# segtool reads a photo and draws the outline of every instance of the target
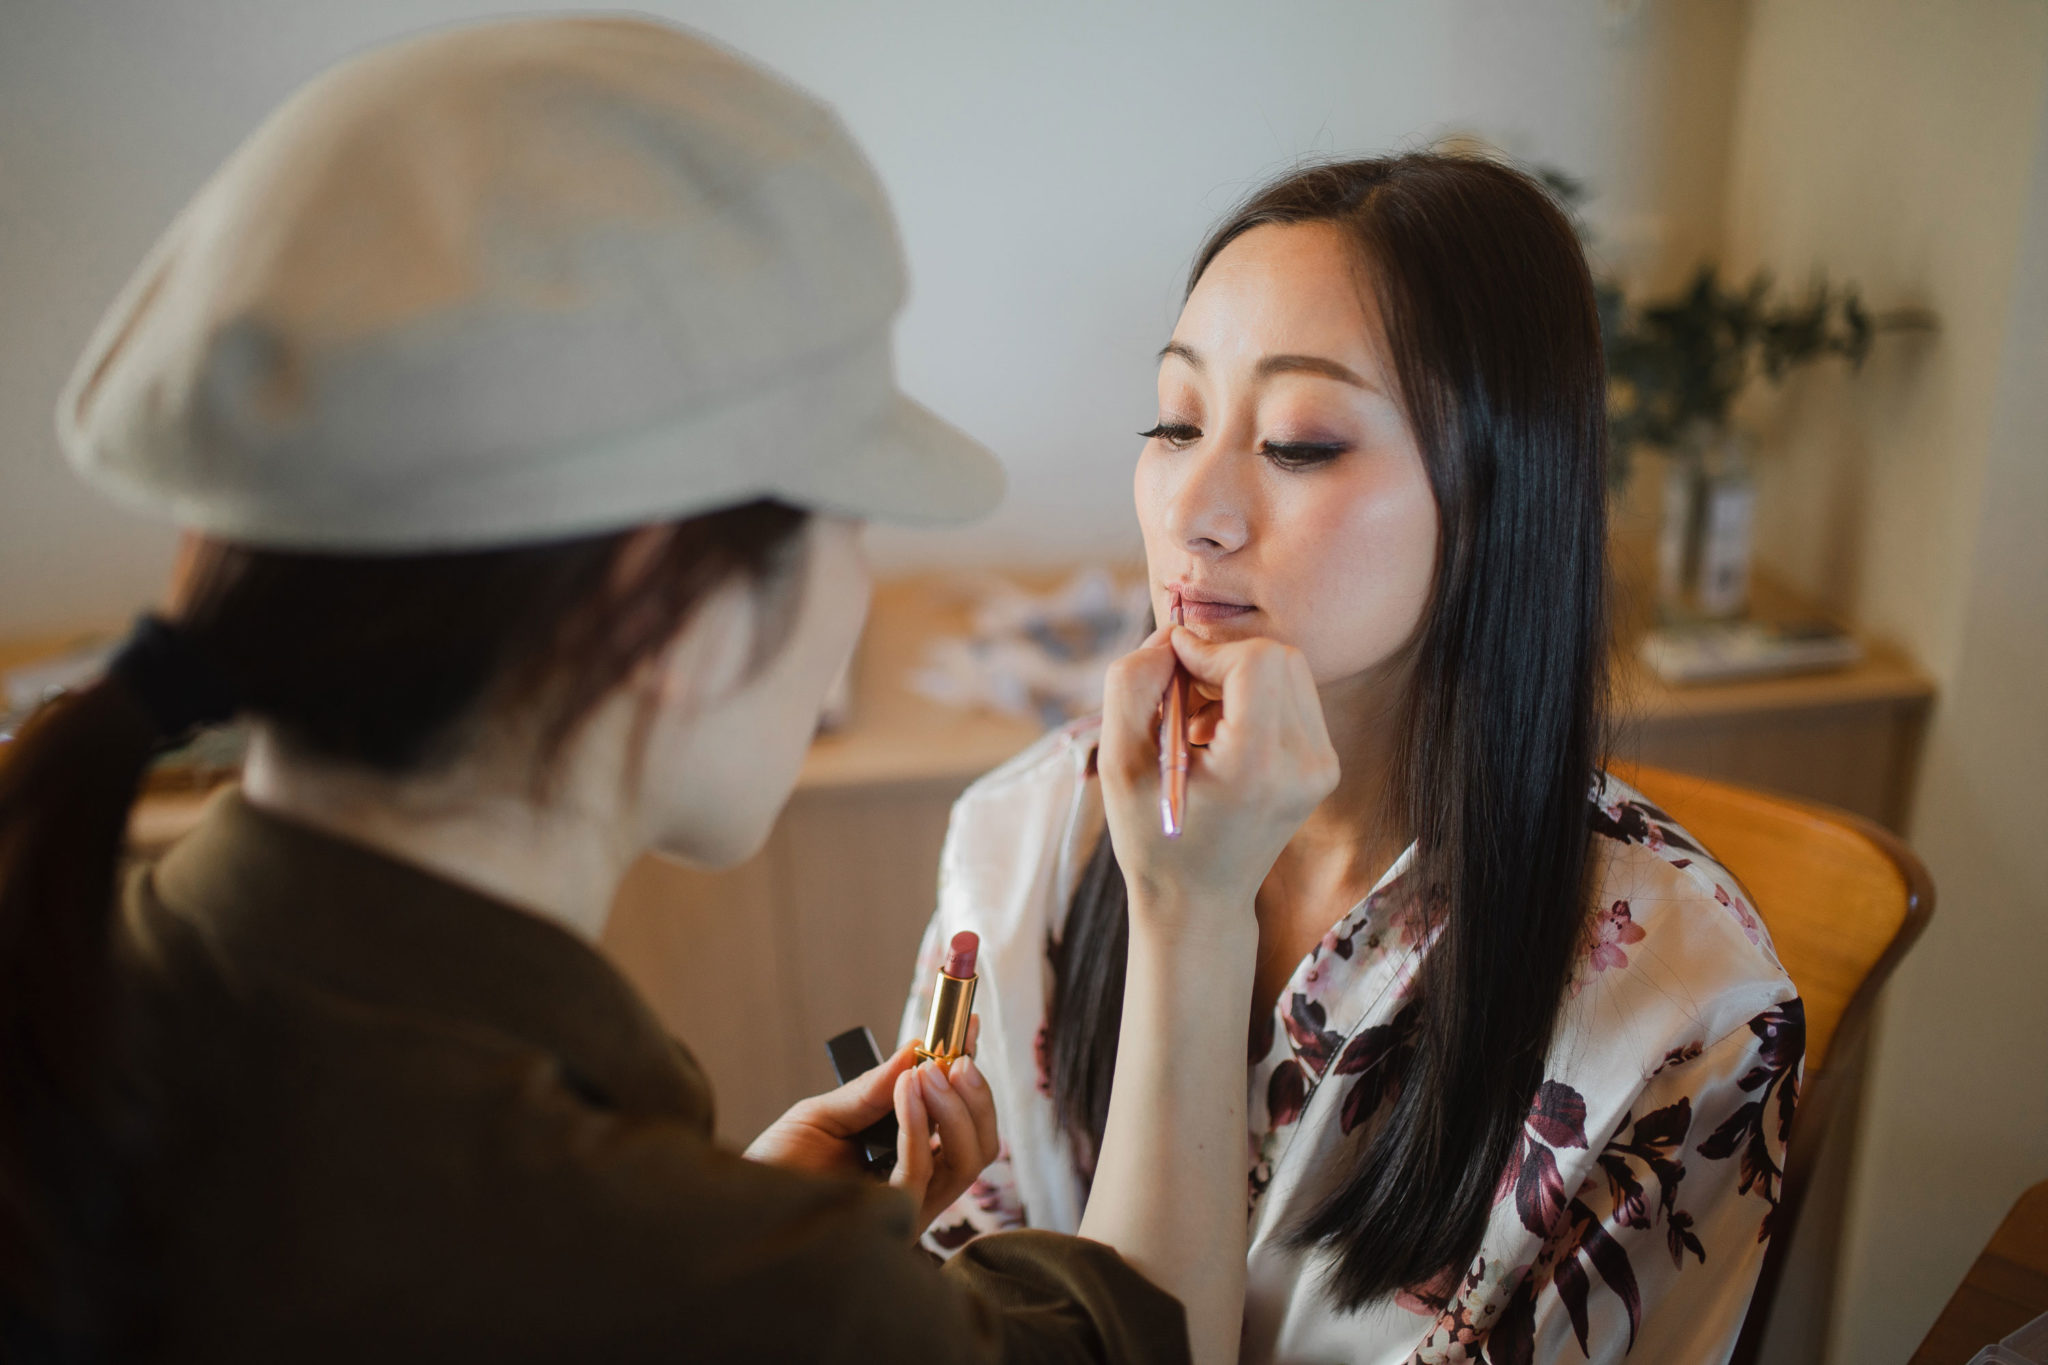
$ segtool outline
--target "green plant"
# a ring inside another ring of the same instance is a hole
[[[1906,309],[1873,316],[1853,285],[1837,288],[1818,276],[1801,298],[1776,297],[1770,274],[1760,271],[1738,290],[1724,286],[1716,264],[1699,267],[1689,286],[1675,297],[1630,307],[1612,285],[1602,290],[1602,322],[1608,373],[1610,447],[1621,464],[1638,445],[1674,449],[1694,423],[1725,426],[1732,403],[1758,372],[1775,384],[1794,368],[1832,354],[1859,368],[1878,331],[1926,329],[1933,321],[1923,310]]]
[[[1688,287],[1672,297],[1631,305],[1617,280],[1594,271],[1608,376],[1609,476],[1614,487],[1625,483],[1636,448],[1678,449],[1694,425],[1724,426],[1736,397],[1758,373],[1776,384],[1793,368],[1833,354],[1858,369],[1879,332],[1932,329],[1935,318],[1925,309],[1908,308],[1873,314],[1864,306],[1855,285],[1832,286],[1819,274],[1803,295],[1793,300],[1777,294],[1770,274],[1760,271],[1734,290],[1723,284],[1717,264],[1701,264]],[[1592,237],[1577,208],[1586,195],[1583,181],[1543,167],[1536,174],[1559,197],[1585,242]]]

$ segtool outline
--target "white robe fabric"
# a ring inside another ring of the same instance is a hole
[[[1643,1360],[1663,1365],[1724,1360],[1733,1348],[1762,1260],[1784,1170],[1784,1142],[1804,1066],[1801,1004],[1740,884],[1665,814],[1610,777],[1588,793],[1598,884],[1578,965],[1518,1147],[1502,1180],[1480,1254],[1464,1273],[1346,1310],[1322,1289],[1328,1253],[1291,1247],[1287,1235],[1334,1180],[1400,1063],[1412,979],[1430,938],[1404,893],[1411,848],[1301,962],[1275,1004],[1269,1045],[1248,1071],[1247,1163],[1250,1233],[1244,1361],[1290,1365]],[[963,928],[981,935],[979,1062],[994,1091],[1005,1141],[1001,1157],[926,1236],[942,1256],[983,1232],[1022,1226],[1075,1232],[1086,1201],[1084,1178],[1054,1114],[1043,1065],[1045,1016],[1052,980],[1047,951],[1061,932],[1077,878],[1105,826],[1091,763],[1098,723],[1087,719],[1056,731],[970,788],[955,807],[941,863],[938,907],[925,938],[901,1036],[921,1032],[944,943]]]

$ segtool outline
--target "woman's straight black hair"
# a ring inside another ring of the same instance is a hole
[[[1582,248],[1566,215],[1534,178],[1487,159],[1418,154],[1309,166],[1258,191],[1209,237],[1190,272],[1189,293],[1228,244],[1259,227],[1326,222],[1345,233],[1374,299],[1405,412],[1423,453],[1442,524],[1433,601],[1421,630],[1392,802],[1416,842],[1412,890],[1436,934],[1413,983],[1413,1034],[1377,1116],[1360,1130],[1332,1190],[1293,1232],[1296,1243],[1332,1252],[1331,1293],[1347,1307],[1463,1271],[1477,1254],[1502,1173],[1536,1090],[1587,912],[1590,862],[1587,798],[1600,756],[1604,719],[1606,619],[1604,370],[1594,295]],[[1113,1076],[1128,939],[1124,885],[1106,832],[1081,880],[1053,955],[1049,1040],[1053,1099],[1086,1170],[1100,1144]]]

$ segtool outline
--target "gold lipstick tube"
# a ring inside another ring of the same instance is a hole
[[[915,1049],[915,1055],[922,1060],[935,1060],[946,1066],[966,1051],[973,1003],[978,977],[959,978],[941,972],[938,977],[932,1006],[924,1036]]]

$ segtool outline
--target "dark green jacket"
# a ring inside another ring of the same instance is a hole
[[[753,1164],[713,1143],[711,1099],[700,1069],[599,954],[560,927],[360,848],[267,815],[231,792],[214,802],[198,830],[124,886],[122,934],[143,1000],[145,1062],[156,1097],[155,1163],[141,1184],[158,1240],[161,1359],[198,1362],[371,1361],[1185,1361],[1180,1305],[1099,1244],[1028,1231],[984,1238],[939,1270],[911,1246],[909,1200],[872,1182],[809,1177]]]

